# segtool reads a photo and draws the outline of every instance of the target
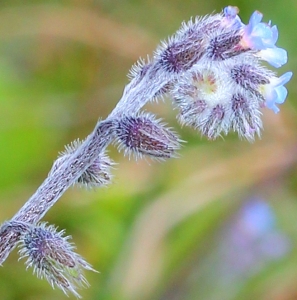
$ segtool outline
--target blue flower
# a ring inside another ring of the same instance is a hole
[[[271,22],[265,23],[261,22],[263,16],[259,11],[255,11],[252,15],[249,21],[249,24],[245,26],[241,43],[242,48],[248,48],[254,50],[260,50],[256,55],[261,59],[266,61],[273,66],[277,68],[283,65],[287,62],[287,53],[284,49],[276,47],[275,44],[278,38],[278,30],[276,26],[271,26]]]
[[[291,73],[293,72],[288,72],[279,77],[280,78],[274,77],[271,79],[269,84],[265,85],[262,86],[262,94],[266,101],[265,104],[268,108],[272,109],[275,113],[279,113],[279,109],[276,105],[276,104],[280,104],[284,102],[286,98],[287,94],[287,90],[284,86],[291,78],[293,74]]]
[[[243,39],[243,44],[247,47],[254,50],[261,50],[274,47],[278,37],[278,31],[276,26],[271,27],[270,23],[262,23],[261,21],[263,16],[259,11],[255,11],[252,15],[249,21],[249,24],[245,26],[244,30]]]

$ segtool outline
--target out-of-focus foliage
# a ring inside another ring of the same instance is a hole
[[[79,252],[101,273],[86,273],[91,287],[80,292],[85,299],[116,300],[141,300],[251,299],[288,300],[297,298],[297,164],[297,109],[295,76],[288,85],[289,96],[278,115],[264,109],[264,129],[262,139],[252,144],[240,140],[234,135],[212,142],[205,140],[189,129],[178,127],[170,101],[147,107],[178,130],[183,139],[189,141],[180,152],[181,157],[161,163],[129,160],[110,147],[111,156],[118,164],[114,172],[114,183],[107,188],[90,192],[74,188],[69,190],[43,219],[71,234]],[[68,143],[77,138],[84,138],[92,129],[99,117],[106,117],[116,104],[127,81],[126,75],[130,67],[138,58],[151,53],[159,42],[175,31],[183,20],[220,10],[228,4],[239,6],[241,18],[246,22],[254,10],[261,11],[267,21],[277,24],[280,34],[278,45],[288,50],[289,62],[278,72],[297,71],[297,38],[295,31],[297,5],[295,0],[240,1],[232,2],[218,0],[206,1],[179,0],[119,1],[109,0],[28,1],[12,0],[0,2],[0,217],[2,221],[11,217],[25,202],[46,176],[59,151]],[[18,263],[15,251],[0,269],[0,294],[2,300],[65,299],[65,295],[26,271],[22,260]]]

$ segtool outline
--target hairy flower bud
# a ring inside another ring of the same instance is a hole
[[[20,259],[27,258],[26,265],[33,268],[33,273],[37,275],[38,278],[45,278],[53,287],[57,287],[63,291],[66,295],[70,292],[79,298],[80,296],[76,290],[81,287],[88,287],[88,283],[83,274],[83,269],[94,271],[96,272],[82,257],[73,251],[74,246],[67,241],[71,238],[68,236],[64,237],[64,230],[58,232],[56,228],[51,225],[47,226],[46,223],[42,223],[36,226],[32,225],[24,232],[22,234],[19,244],[19,249]]]
[[[264,85],[270,83],[270,79],[273,75],[273,73],[269,70],[265,69],[265,68],[260,66],[257,62],[252,62],[254,63],[239,63],[234,65],[231,69],[231,77],[236,83],[240,85],[244,88],[251,91],[252,92],[258,92],[259,88],[260,85]]]
[[[231,124],[231,128],[238,133],[240,138],[245,138],[250,141],[254,141],[254,135],[256,134],[260,137],[260,132],[262,128],[261,114],[259,110],[259,104],[257,98],[251,94],[248,99],[244,94],[233,94],[231,101],[232,113],[230,117]]]
[[[240,54],[242,52],[247,51],[243,49],[241,49],[237,46],[241,39],[241,36],[239,32],[234,31],[230,31],[219,35],[211,39],[208,47],[207,48],[207,54],[208,58],[215,60],[224,60]]]
[[[111,179],[111,174],[110,169],[114,163],[103,151],[94,161],[82,174],[77,180],[75,184],[77,184],[80,186],[89,188],[98,187],[104,186],[110,183]],[[64,151],[60,153],[60,157],[56,160],[51,171],[54,172],[61,164],[65,162],[70,155],[75,152],[76,149],[80,146],[82,142],[78,140],[74,140],[70,145],[66,145]]]
[[[116,128],[117,142],[119,145],[119,150],[124,149],[125,154],[129,155],[133,154],[137,157],[141,157],[143,155],[147,155],[153,158],[162,159],[174,157],[176,154],[176,150],[180,149],[180,141],[177,135],[171,130],[165,127],[160,121],[155,119],[153,115],[149,114],[141,114],[137,116],[125,116],[118,121]]]
[[[165,71],[172,74],[179,74],[189,70],[196,64],[202,60],[206,52],[209,40],[209,36],[220,26],[221,20],[220,22],[221,16],[217,14],[218,15],[210,16],[207,18],[196,18],[186,23],[184,22],[181,27],[174,36],[170,37],[167,41],[162,42],[158,49],[155,52],[154,58],[158,66]]]

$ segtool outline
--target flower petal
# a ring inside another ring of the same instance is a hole
[[[276,103],[280,104],[284,103],[284,102],[286,98],[288,93],[286,88],[284,86],[280,86],[276,88],[275,87],[276,94],[277,92],[277,97],[275,101]]]
[[[275,47],[273,48],[268,48],[261,50],[258,54],[258,55],[261,59],[266,61],[271,65],[274,67],[278,68],[287,63],[287,51],[281,48]]]
[[[283,74],[279,79],[279,84],[277,85],[283,85],[290,81],[291,78],[293,74],[292,72],[287,72]]]

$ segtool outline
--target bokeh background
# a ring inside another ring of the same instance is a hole
[[[128,80],[126,76],[132,64],[141,56],[151,54],[160,40],[175,32],[182,21],[194,16],[217,12],[229,4],[239,6],[241,18],[246,23],[253,10],[264,12],[264,19],[278,25],[280,35],[278,45],[288,50],[289,63],[278,71],[279,76],[290,69],[296,74],[288,85],[289,95],[279,114],[263,109],[264,130],[262,137],[251,144],[231,134],[223,139],[210,142],[192,130],[178,126],[170,101],[146,107],[174,127],[187,142],[180,152],[180,158],[162,162],[129,160],[110,146],[110,155],[118,164],[114,170],[113,184],[106,188],[93,191],[70,188],[43,219],[62,228],[73,237],[78,250],[100,273],[85,273],[92,287],[79,291],[84,299],[117,300],[292,300],[297,299],[297,106],[296,96],[297,46],[296,27],[297,4],[295,0],[204,1],[178,0],[80,0],[56,1],[34,0],[29,1],[9,0],[0,3],[0,221],[8,220],[20,208],[46,177],[58,152],[74,139],[87,137],[98,119],[106,117],[116,104]],[[0,300],[66,299],[60,290],[53,290],[46,281],[37,279],[18,257],[15,250],[0,269]]]

